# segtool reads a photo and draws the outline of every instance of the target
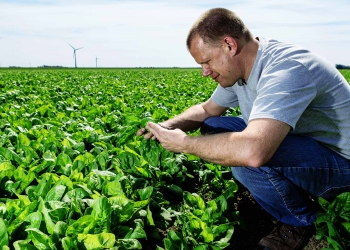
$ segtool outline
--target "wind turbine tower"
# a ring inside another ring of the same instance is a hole
[[[73,57],[75,61],[75,68],[77,68],[76,52],[78,50],[84,48],[82,47],[78,48],[74,48],[73,46],[68,43],[73,49],[74,50],[73,55]]]
[[[96,69],[97,67],[97,60],[99,60],[99,57],[98,59],[96,55]]]

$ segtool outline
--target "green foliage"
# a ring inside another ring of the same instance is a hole
[[[239,212],[233,207],[235,193],[238,189],[229,168],[205,162],[194,156],[167,152],[155,141],[147,141],[135,136],[136,131],[150,121],[159,122],[181,113],[188,107],[206,100],[210,96],[216,85],[208,78],[203,78],[199,69],[187,69],[57,70],[6,70],[0,69],[0,85],[2,89],[0,96],[0,248],[5,249],[114,249],[197,249],[224,249],[229,245],[235,226],[240,224]],[[349,195],[345,194],[331,202],[319,199],[324,210],[316,222],[319,238],[325,238],[333,249],[349,249]],[[226,115],[240,115],[240,109],[227,110]],[[349,80],[348,71],[342,71]]]
[[[231,206],[237,187],[232,178],[223,178],[228,168],[204,162],[194,156],[167,152],[155,140],[148,141],[135,135],[138,129],[145,126],[148,121],[159,122],[178,114],[188,107],[206,100],[216,86],[210,80],[201,77],[200,70],[194,69],[162,70],[20,70],[0,71],[0,82],[2,89],[0,98],[0,248],[5,249],[209,249],[222,249],[228,246],[235,225],[239,225],[239,217]]]
[[[319,204],[321,205],[322,211],[318,215],[317,219],[315,223],[317,231],[316,239],[325,239],[329,244],[330,249],[342,250],[350,248],[350,193],[346,192],[341,194],[335,198],[332,202],[330,202],[322,198],[319,198]]]

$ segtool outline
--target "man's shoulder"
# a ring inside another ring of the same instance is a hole
[[[312,52],[304,47],[300,45],[276,40],[271,38],[263,38],[261,39],[262,45],[262,56],[264,59],[264,56],[274,60],[274,61],[281,60],[288,58],[292,59],[297,60],[304,57],[308,58],[312,57]]]

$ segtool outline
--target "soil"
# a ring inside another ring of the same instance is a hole
[[[272,231],[273,227],[276,222],[274,218],[269,215],[266,211],[262,209],[260,205],[258,204],[247,190],[241,190],[244,188],[240,186],[240,192],[236,194],[237,200],[237,204],[235,204],[239,212],[244,224],[242,227],[238,226],[235,227],[235,231],[231,240],[230,246],[225,249],[232,250],[257,250],[262,249],[257,246],[260,239],[267,235]],[[309,239],[308,244],[302,250],[319,250],[323,248],[327,248],[329,244],[325,241],[316,240],[314,236]]]

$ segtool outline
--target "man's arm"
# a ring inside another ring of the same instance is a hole
[[[219,116],[223,114],[228,108],[224,107],[218,105],[210,99],[205,102],[191,107],[180,114],[166,121],[159,123],[159,125],[163,127],[171,130],[175,129],[179,129],[183,131],[190,131],[198,129],[206,118],[213,116]],[[137,133],[138,136],[144,134],[145,139],[153,138],[154,134],[148,132],[142,127]]]
[[[151,132],[159,141],[165,149],[175,152],[183,152],[195,155],[201,158],[221,165],[234,166],[244,166],[259,167],[268,161],[272,156],[282,141],[290,130],[290,126],[283,122],[277,120],[263,118],[265,119],[257,119],[250,121],[246,129],[241,132],[230,132],[212,135],[196,136],[188,136],[182,131],[177,129],[173,130],[167,130],[154,123],[148,123],[147,127]]]

